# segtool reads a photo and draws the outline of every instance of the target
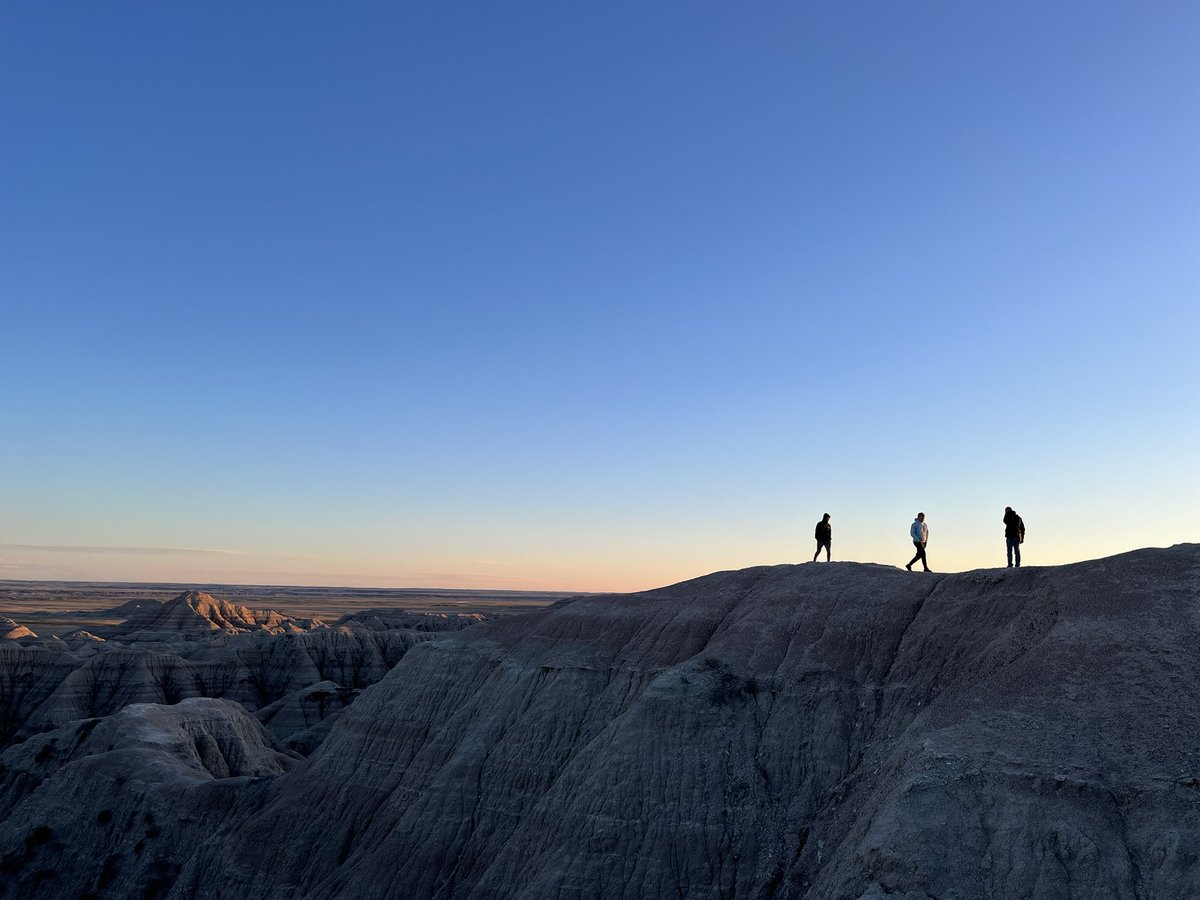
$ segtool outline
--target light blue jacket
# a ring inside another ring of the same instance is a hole
[[[928,536],[928,528],[926,524],[918,520],[914,520],[910,528],[910,536],[914,542],[927,542]]]

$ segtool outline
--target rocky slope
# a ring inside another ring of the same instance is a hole
[[[280,751],[240,705],[224,700],[191,699],[174,706],[131,705],[109,718],[80,720],[7,751],[0,762],[0,815],[5,816],[0,832],[0,888],[6,896],[161,897],[177,879],[178,866],[169,860],[186,858],[195,845],[233,816],[246,813],[247,787],[262,777],[276,775],[295,765],[298,757]]]
[[[439,634],[475,624],[480,617],[411,614],[403,610],[373,610],[369,616],[330,628],[310,619],[284,619],[274,612],[246,609],[194,590],[137,614],[125,624],[103,628],[107,638],[79,630],[57,637],[38,639],[30,633],[17,641],[0,643],[0,748],[78,719],[108,716],[133,703],[175,703],[190,697],[230,698],[255,711],[320,682],[334,681],[341,703],[327,709],[330,715],[354,699],[360,690],[380,680],[410,648]],[[276,735],[290,725],[309,732],[326,718],[326,705],[318,701],[311,710],[308,706],[272,720]],[[323,732],[319,729],[291,744],[310,748]]]
[[[484,621],[486,617],[479,613],[418,613],[400,609],[370,609],[344,615],[335,622],[334,626],[362,627],[371,630],[392,630],[399,629],[444,632],[458,630]]]
[[[128,639],[141,635],[149,635],[161,633],[191,635],[221,632],[232,634],[262,632],[274,634],[303,632],[319,624],[309,620],[298,620],[273,610],[254,610],[237,605],[203,592],[193,590],[184,592],[164,604],[149,605],[136,612],[122,624],[108,629],[106,636]]]
[[[159,609],[163,606],[165,601],[148,598],[140,598],[130,600],[105,610],[100,610],[98,614],[115,616],[126,619],[137,614]]]
[[[332,681],[322,681],[293,692],[256,712],[255,717],[286,747],[293,748],[306,755],[324,739],[334,719],[356,699],[360,691],[354,688],[345,688]]]
[[[0,640],[18,640],[22,638],[30,638],[37,637],[36,633],[27,627],[20,624],[8,617],[0,616]]]
[[[582,598],[417,644],[388,675],[341,712],[309,760],[286,773],[242,782],[220,797],[227,817],[200,836],[193,823],[208,816],[208,794],[172,792],[172,819],[155,814],[164,838],[134,854],[99,823],[103,798],[64,768],[39,790],[18,796],[0,830],[0,852],[21,857],[9,881],[15,896],[265,897],[773,897],[806,898],[1065,897],[1160,898],[1200,895],[1200,545],[1182,545],[1069,566],[928,576],[861,564],[783,566],[722,573],[645,594]],[[83,825],[70,838],[89,848],[78,865],[54,869],[42,856],[58,834],[55,812],[69,806]],[[157,801],[141,784],[112,789],[133,821]],[[0,757],[1,772],[30,765],[28,742]],[[302,696],[279,706],[278,715],[306,715]],[[93,767],[122,750],[93,747]],[[120,890],[103,884],[108,870],[119,872]]]

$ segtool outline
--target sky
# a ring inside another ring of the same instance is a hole
[[[1200,167],[1200,5],[1190,2],[715,2],[3,3],[0,15],[0,578],[640,591],[720,569],[810,560],[815,521],[832,514],[834,558],[902,565],[913,555],[907,529],[918,510],[927,513],[930,566],[942,572],[1003,565],[1003,507],[1013,505],[1026,523],[1025,564],[1045,565],[1200,539]]]

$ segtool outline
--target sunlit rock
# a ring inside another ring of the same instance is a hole
[[[7,617],[0,616],[0,640],[17,640],[21,638],[30,638],[37,637],[35,632]]]

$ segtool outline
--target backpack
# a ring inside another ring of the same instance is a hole
[[[1019,515],[1018,520],[1019,542],[1022,543],[1024,542],[1026,531],[1023,521]]]

